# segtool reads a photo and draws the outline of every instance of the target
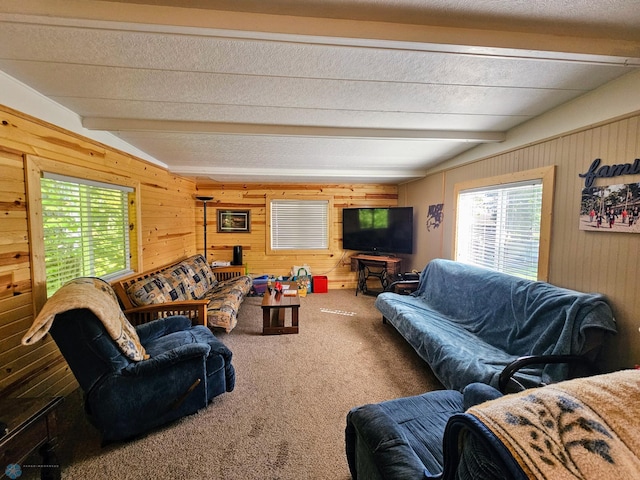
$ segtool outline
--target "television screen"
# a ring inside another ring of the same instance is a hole
[[[388,208],[343,208],[343,249],[348,250],[354,250],[363,252],[394,253],[413,253],[413,207],[390,207]]]

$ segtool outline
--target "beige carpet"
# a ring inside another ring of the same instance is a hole
[[[345,414],[355,406],[442,388],[429,369],[417,356],[392,326],[382,324],[380,313],[373,307],[374,297],[355,296],[353,290],[333,290],[325,294],[313,294],[301,299],[300,333],[296,335],[261,336],[261,297],[247,297],[240,311],[237,327],[229,334],[215,333],[234,353],[237,383],[234,391],[218,397],[205,410],[131,442],[101,448],[98,434],[83,416],[79,401],[80,394],[69,396],[61,411],[61,431],[58,453],[64,479],[104,478],[109,479],[314,479],[350,479],[344,449]]]

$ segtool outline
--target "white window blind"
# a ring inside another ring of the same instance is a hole
[[[41,179],[41,186],[47,293],[48,297],[69,280],[82,276],[93,276],[108,278],[130,271],[129,257],[129,238],[128,193],[134,191],[127,187],[105,184],[45,173],[45,178]]]
[[[458,198],[457,213],[457,227],[456,260],[466,263],[485,267],[532,280],[537,280],[540,233],[540,226],[542,202],[542,180],[519,184],[513,184],[475,190],[461,191]]]
[[[271,200],[271,250],[309,250],[328,249],[328,212],[329,202],[325,200]]]

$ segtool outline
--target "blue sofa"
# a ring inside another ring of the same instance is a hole
[[[471,384],[462,391],[446,390],[356,407],[348,413],[345,434],[347,460],[353,480],[510,480],[580,478],[585,479],[640,478],[640,436],[638,427],[640,384],[640,370],[624,370],[619,372],[571,380],[503,396],[499,391],[485,384]]]
[[[505,392],[561,381],[570,377],[571,367],[581,360],[593,362],[607,335],[616,333],[616,325],[611,309],[602,295],[577,292],[541,282],[535,282],[490,270],[443,259],[435,259],[428,264],[421,274],[417,290],[408,296],[387,292],[378,295],[375,304],[386,322],[390,322],[429,365],[436,376],[447,389],[462,391],[465,386],[478,381]]]

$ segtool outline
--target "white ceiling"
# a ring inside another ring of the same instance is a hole
[[[423,176],[427,170],[483,142],[500,142],[511,128],[598,87],[640,66],[640,8],[638,0],[550,0],[498,2],[494,0],[152,0],[106,2],[94,0],[44,1],[0,0],[0,70],[80,115],[86,128],[109,131],[168,166],[174,173],[226,182],[398,183]]]

